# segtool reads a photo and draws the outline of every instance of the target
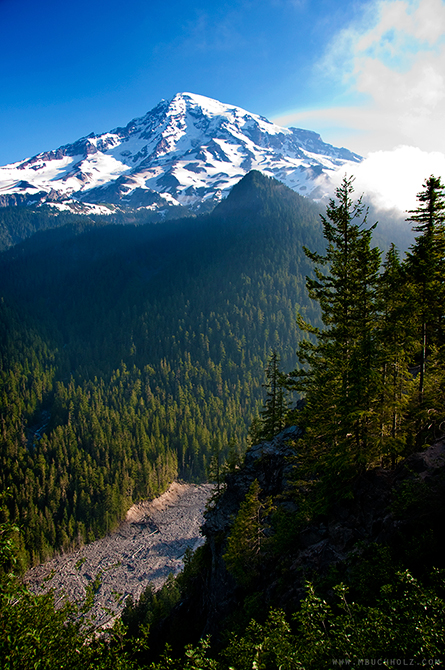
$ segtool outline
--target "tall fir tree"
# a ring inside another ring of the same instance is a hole
[[[380,403],[380,451],[384,464],[388,461],[394,466],[398,457],[404,453],[407,435],[406,415],[413,390],[413,378],[408,368],[413,357],[414,343],[412,335],[412,322],[410,306],[406,293],[407,289],[399,254],[393,243],[385,258],[377,289],[378,318],[376,331],[379,367]]]
[[[264,406],[260,413],[260,417],[257,417],[252,423],[250,431],[251,442],[255,443],[265,440],[270,440],[284,428],[285,420],[289,407],[287,382],[286,377],[281,370],[280,365],[281,360],[278,352],[274,349],[270,355],[266,371],[266,383],[262,385],[267,390]]]
[[[411,210],[407,221],[415,223],[414,230],[419,233],[407,256],[405,267],[408,287],[411,286],[413,309],[418,323],[419,403],[423,402],[425,383],[426,362],[429,349],[433,344],[440,347],[444,344],[444,311],[445,289],[443,279],[445,271],[445,188],[440,179],[431,175],[423,185],[423,190],[417,194],[419,205],[415,210]]]
[[[257,575],[261,560],[261,556],[268,541],[265,532],[267,525],[266,519],[274,509],[270,498],[262,499],[262,491],[256,478],[252,483],[241,505],[228,538],[226,550],[223,556],[224,561],[228,569],[241,585],[248,585]]]
[[[413,403],[411,415],[414,419],[411,423],[415,438],[413,447],[418,448],[429,443],[434,433],[430,431],[441,423],[444,415],[437,406],[437,399],[442,394],[445,386],[443,358],[443,350],[445,343],[444,321],[445,317],[445,189],[440,178],[431,175],[424,183],[422,189],[417,195],[419,206],[410,212],[407,221],[414,223],[414,230],[419,233],[410,249],[404,264],[407,297],[409,297],[411,311],[413,316],[416,342],[415,360],[418,384],[417,401]]]
[[[223,485],[225,472],[226,469],[221,440],[218,436],[213,439],[211,445],[211,455],[209,465],[207,469],[207,478],[216,485],[216,493],[219,494]]]
[[[376,439],[375,430],[378,388],[375,366],[375,339],[374,334],[377,307],[375,297],[380,261],[380,250],[371,247],[372,232],[376,224],[367,227],[367,210],[360,199],[352,201],[354,179],[345,177],[336,192],[337,200],[331,199],[326,211],[326,216],[322,216],[323,231],[327,244],[325,254],[321,255],[305,249],[305,253],[315,266],[315,278],[306,278],[310,297],[320,304],[324,328],[315,329],[299,318],[299,325],[314,337],[301,343],[298,354],[302,368],[294,373],[295,388],[304,394],[306,401],[303,417],[306,427],[304,442],[309,460],[333,474],[337,474],[346,479],[363,467],[375,454]]]

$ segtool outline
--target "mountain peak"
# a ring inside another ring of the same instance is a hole
[[[185,207],[194,211],[206,211],[213,208],[243,176],[252,170],[257,170],[282,182],[300,194],[316,198],[322,197],[329,189],[330,175],[340,169],[347,169],[361,160],[360,156],[325,143],[317,133],[309,130],[281,127],[261,116],[198,94],[183,91],[167,101],[163,99],[143,117],[133,119],[127,125],[99,135],[92,133],[74,143],[38,155],[28,160],[0,168],[0,205],[19,203],[36,204],[48,203],[61,209],[95,208],[108,213],[115,207],[124,208],[145,207],[163,214],[170,206]]]

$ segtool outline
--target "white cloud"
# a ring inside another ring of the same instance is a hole
[[[381,0],[377,3],[368,5],[362,27],[355,30],[358,40],[356,40],[356,53],[364,52],[369,49],[373,49],[378,53],[383,54],[387,50],[398,57],[400,49],[407,49],[403,43],[408,37],[432,45],[443,37],[445,22],[443,3],[439,0],[430,0],[418,2],[398,0],[387,1]],[[371,20],[376,12],[379,18],[378,23],[370,30],[363,29],[367,21]]]
[[[445,155],[439,152],[425,152],[418,148],[407,146],[401,146],[393,150],[372,152],[361,164],[354,167],[353,174],[355,178],[354,188],[357,194],[364,193],[365,198],[372,201],[377,208],[390,210],[394,208],[404,212],[417,206],[416,196],[422,189],[422,184],[432,174],[441,178],[445,183]],[[337,186],[344,175],[341,171],[336,174]]]
[[[365,102],[338,107],[292,112],[274,121],[286,125],[299,125],[319,130],[328,129],[323,138],[337,145],[345,145],[363,155],[376,150],[389,150],[402,144],[416,146],[427,152],[438,151],[445,152],[445,134],[443,130],[445,111],[445,2],[441,0],[422,0],[416,1],[387,0],[368,4],[361,20],[341,31],[334,39],[318,66],[319,71],[337,81],[340,88],[356,98],[360,97]]]
[[[345,92],[350,96],[351,105],[292,112],[274,121],[282,125],[296,125],[316,130],[322,134],[324,140],[338,146],[345,146],[367,158],[354,169],[356,191],[365,193],[377,207],[384,209],[396,208],[403,212],[417,206],[416,196],[426,178],[432,174],[445,178],[445,0],[373,0],[366,5],[360,20],[348,26],[336,35],[317,66],[318,76],[325,76],[336,82],[345,99]]]

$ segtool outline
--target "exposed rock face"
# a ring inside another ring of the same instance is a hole
[[[253,446],[247,451],[242,469],[226,477],[227,487],[223,494],[211,510],[207,513],[202,532],[211,543],[215,534],[229,531],[235,516],[253,481],[257,479],[265,496],[276,496],[283,493],[286,488],[295,465],[296,451],[289,443],[298,439],[301,435],[301,431],[298,427],[294,426],[286,429],[271,440]]]
[[[257,479],[265,497],[284,495],[280,505],[292,504],[291,499],[286,499],[285,494],[295,463],[296,452],[292,445],[301,435],[301,430],[294,426],[286,429],[270,441],[261,443],[250,448],[247,452],[242,469],[228,476],[226,489],[221,497],[205,516],[205,521],[202,532],[205,537],[212,556],[211,570],[207,582],[207,591],[203,605],[208,614],[204,632],[214,633],[218,628],[219,621],[236,608],[239,590],[234,579],[227,571],[223,557],[226,547],[226,541],[235,517],[253,481]]]
[[[326,574],[335,565],[347,570],[348,561],[372,543],[390,546],[394,555],[425,530],[431,542],[431,564],[440,567],[444,561],[445,545],[443,530],[443,516],[445,509],[445,437],[421,453],[413,454],[391,471],[379,468],[364,473],[354,484],[352,497],[336,503],[327,514],[316,519],[299,533],[285,558],[288,573],[285,591],[280,586],[280,570],[276,568],[282,557],[266,561],[267,571],[260,575],[255,588],[265,594],[269,604],[295,610],[305,591],[305,580]],[[211,560],[201,597],[200,607],[203,614],[203,632],[217,636],[223,620],[241,606],[244,594],[226,568],[223,558],[232,523],[252,482],[257,479],[265,497],[272,496],[275,504],[290,512],[296,509],[287,486],[297,465],[296,454],[300,432],[298,427],[290,427],[270,441],[254,446],[247,452],[244,465],[241,470],[227,477],[227,488],[207,514],[202,531],[206,538]]]

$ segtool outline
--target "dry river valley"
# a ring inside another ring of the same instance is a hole
[[[35,593],[44,593],[52,589],[57,607],[67,598],[81,605],[88,598],[92,606],[88,613],[88,617],[97,629],[109,626],[122,611],[129,594],[135,602],[151,581],[156,590],[163,585],[170,573],[176,574],[183,566],[182,559],[187,548],[194,550],[204,542],[200,529],[206,504],[214,487],[208,483],[199,486],[174,482],[165,493],[157,499],[132,506],[123,522],[116,531],[74,552],[60,555],[51,560],[28,571],[25,579]]]

